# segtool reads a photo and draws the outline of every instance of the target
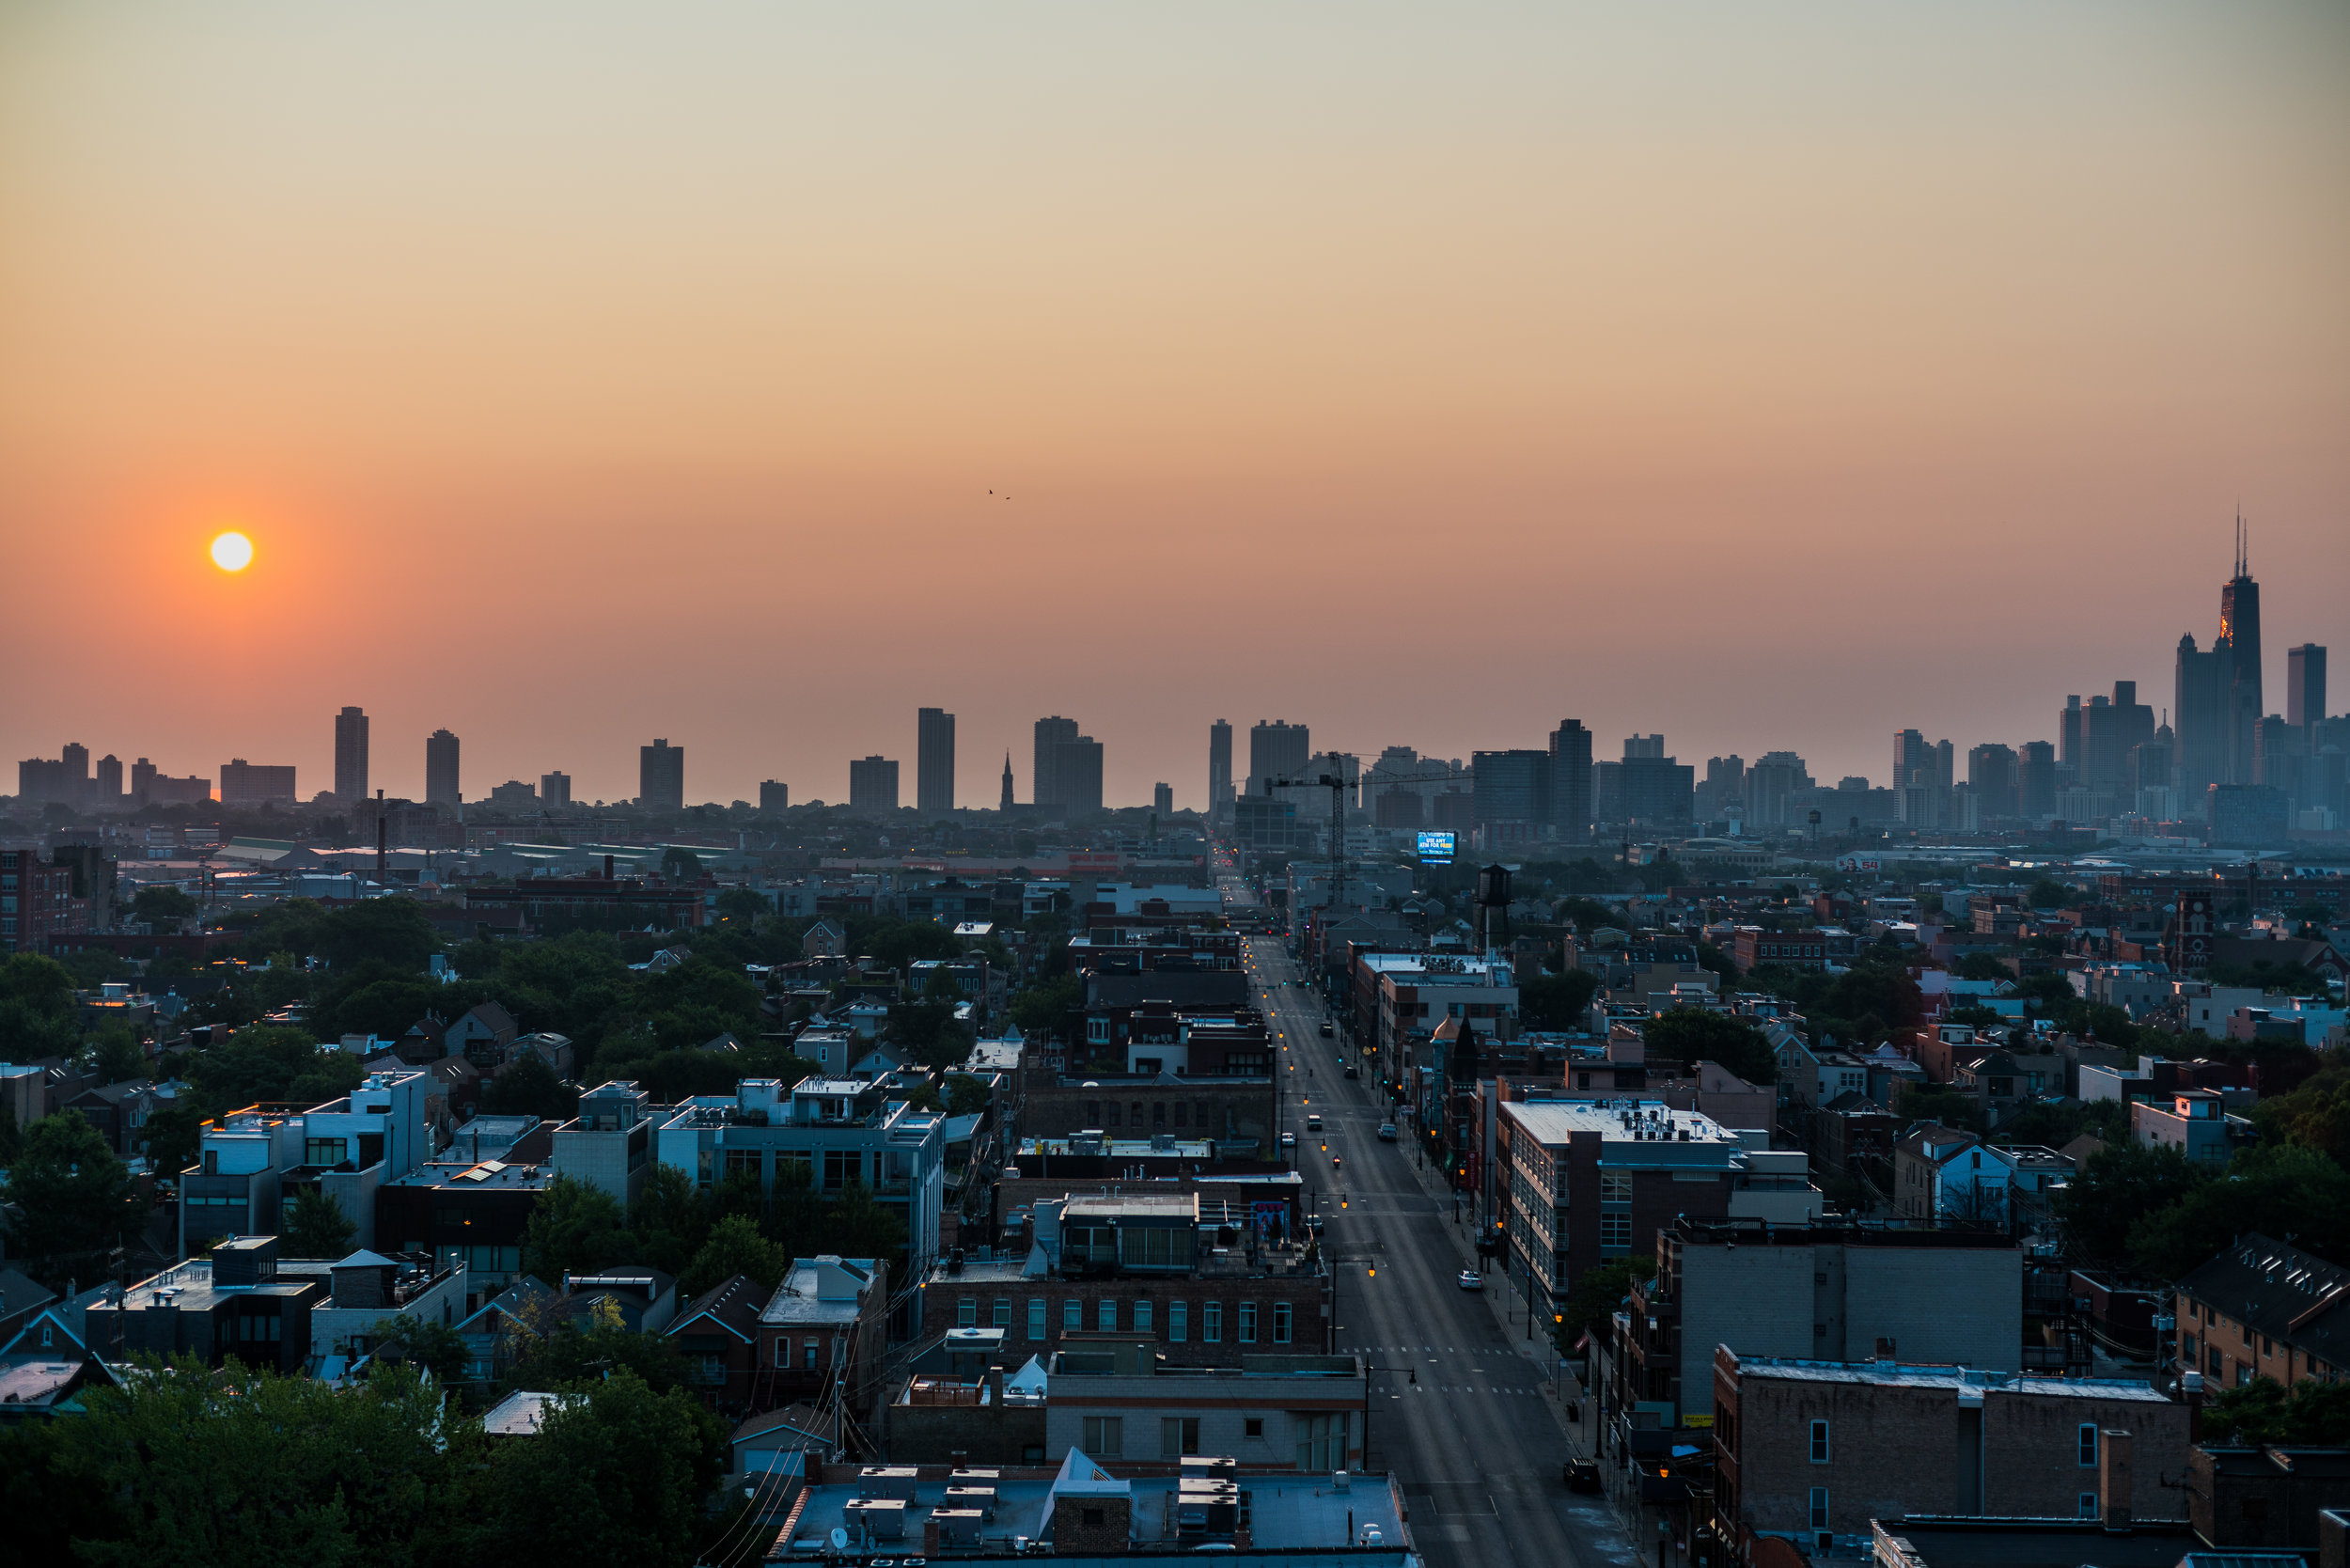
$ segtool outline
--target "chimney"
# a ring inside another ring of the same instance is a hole
[[[2179,1399],[2188,1407],[2189,1417],[2188,1439],[2190,1446],[2200,1445],[2202,1439],[2201,1423],[2204,1396],[2204,1381],[2201,1372],[2190,1371],[2183,1373],[2179,1381]]]
[[[2107,1531],[2126,1532],[2132,1529],[2132,1437],[2130,1432],[2107,1429],[2099,1432],[2099,1501],[2101,1517]]]
[[[940,1556],[940,1526],[935,1516],[926,1519],[923,1529],[923,1552],[925,1557],[934,1560]]]

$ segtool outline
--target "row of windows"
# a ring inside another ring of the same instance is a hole
[[[1348,1467],[1349,1416],[1345,1413],[1324,1414],[1295,1414],[1290,1418],[1297,1466],[1304,1471],[1327,1472]],[[1148,1458],[1140,1449],[1130,1453],[1126,1447],[1126,1417],[1104,1416],[1083,1418],[1080,1447],[1093,1459]],[[1155,1457],[1167,1461],[1199,1454],[1200,1423],[1197,1417],[1170,1417],[1158,1419],[1158,1446]],[[1243,1419],[1244,1438],[1261,1440],[1265,1436],[1263,1417],[1247,1417]]]
[[[1087,1101],[1086,1119],[1089,1125],[1109,1128],[1130,1125],[1138,1128],[1145,1125],[1144,1102],[1131,1102],[1124,1109],[1129,1121],[1121,1124],[1121,1107],[1119,1102]],[[1188,1126],[1192,1108],[1186,1102],[1173,1104],[1171,1118],[1168,1103],[1152,1101],[1150,1105],[1149,1124],[1157,1128]],[[1212,1125],[1209,1105],[1198,1105],[1198,1126],[1204,1129]]]
[[[1196,1325],[1199,1342],[1222,1342],[1229,1321],[1238,1343],[1259,1342],[1261,1324],[1274,1343],[1291,1343],[1293,1336],[1293,1305],[1287,1301],[1273,1302],[1265,1314],[1257,1301],[1198,1303],[1196,1321],[1191,1301],[1178,1300],[1166,1303],[1164,1328],[1168,1342],[1188,1342]],[[1141,1334],[1159,1332],[1157,1306],[1148,1297],[1123,1303],[1126,1331]],[[1048,1340],[1052,1306],[1044,1297],[1033,1297],[1026,1304],[1026,1338],[1032,1343]],[[1095,1301],[1091,1329],[1102,1333],[1120,1330],[1121,1302],[1106,1297]],[[1064,1334],[1088,1330],[1084,1301],[1070,1297],[1060,1303],[1059,1328]],[[995,1298],[989,1307],[988,1326],[1013,1329],[1014,1302],[1010,1298]],[[964,1297],[957,1304],[957,1326],[979,1327],[981,1305],[978,1298]]]
[[[1809,1438],[1809,1461],[1816,1466],[1831,1463],[1830,1422],[1826,1419],[1814,1419],[1810,1422]],[[2078,1466],[2094,1468],[2099,1463],[2098,1426],[2092,1421],[2078,1424],[2076,1435]],[[1825,1496],[1825,1489],[1815,1489],[1815,1497]]]

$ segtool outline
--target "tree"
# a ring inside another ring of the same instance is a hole
[[[636,1261],[674,1276],[682,1276],[708,1238],[712,1224],[712,1205],[686,1173],[670,1164],[656,1161],[647,1172],[645,1183],[629,1209],[628,1224]]]
[[[737,886],[725,889],[718,894],[715,901],[715,911],[722,922],[728,925],[738,924],[746,928],[755,927],[761,918],[771,913],[773,907],[769,900],[752,888]]]
[[[1896,1117],[1904,1121],[1929,1121],[1979,1134],[1985,1132],[1982,1103],[1976,1096],[1952,1086],[1904,1083],[1901,1088],[1896,1102]]]
[[[2350,1069],[2335,1066],[2323,1069],[2287,1093],[2261,1101],[2252,1107],[2252,1116],[2268,1139],[2322,1152],[2337,1162],[2350,1167]]]
[[[499,1074],[483,1090],[479,1109],[494,1115],[529,1114],[553,1124],[575,1116],[579,1091],[564,1084],[543,1059],[534,1054],[527,1054]]]
[[[1599,985],[1598,977],[1577,967],[1559,973],[1527,978],[1520,985],[1520,1018],[1527,1028],[1543,1031],[1574,1031],[1583,1027],[1584,1015]]]
[[[324,917],[316,950],[334,967],[342,969],[370,959],[405,972],[422,971],[438,944],[432,926],[420,906],[405,897],[368,899]]]
[[[696,1560],[703,1520],[698,1505],[722,1472],[722,1428],[694,1396],[682,1390],[659,1392],[624,1367],[603,1380],[565,1388],[566,1399],[552,1406],[538,1435],[494,1445],[482,1486],[479,1560],[561,1561],[584,1568],[633,1568],[646,1564],[682,1567]]]
[[[1991,952],[1976,949],[1961,954],[1952,969],[1955,978],[1965,980],[1998,982],[2012,979],[2013,975],[2001,958]]]
[[[1554,1330],[1561,1354],[1570,1356],[1583,1335],[1606,1324],[1621,1305],[1635,1281],[1653,1278],[1657,1269],[1653,1257],[1630,1256],[1588,1268],[1576,1276]]]
[[[676,1341],[665,1335],[634,1333],[623,1327],[616,1315],[584,1324],[567,1316],[539,1337],[517,1342],[517,1356],[503,1385],[509,1389],[546,1390],[600,1380],[623,1369],[661,1393],[689,1386],[689,1367]]]
[[[2075,888],[2052,878],[2043,877],[2031,883],[2025,895],[2026,904],[2034,909],[2059,908],[2068,905],[2075,898]]]
[[[70,1057],[78,1051],[79,1040],[71,974],[53,960],[35,953],[16,953],[0,964],[0,1060],[33,1061],[48,1057]]]
[[[336,1260],[348,1256],[358,1227],[344,1215],[337,1200],[318,1185],[297,1188],[280,1234],[280,1256],[308,1260]]]
[[[22,1153],[9,1173],[8,1197],[15,1211],[8,1229],[10,1254],[22,1257],[46,1284],[70,1278],[90,1278],[101,1271],[91,1266],[140,1223],[133,1184],[122,1161],[78,1110],[69,1109],[36,1121],[24,1137]]]
[[[2221,1251],[2247,1231],[2295,1238],[2297,1245],[2326,1258],[2341,1258],[2350,1254],[2350,1171],[2313,1150],[2283,1145],[2241,1151],[2224,1177],[2197,1187],[2176,1204],[2142,1217],[2130,1232],[2130,1253],[2140,1270],[2159,1279],[2175,1279]]]
[[[200,1147],[200,1129],[205,1117],[201,1109],[182,1097],[175,1103],[151,1109],[142,1129],[142,1148],[149,1160],[150,1169],[158,1178],[175,1178],[197,1162]]]
[[[364,1081],[364,1072],[356,1058],[342,1052],[321,1052],[306,1028],[254,1024],[237,1031],[229,1040],[192,1057],[186,1074],[199,1102],[212,1114],[261,1101],[307,1100],[314,1105],[345,1094]]]
[[[194,917],[199,912],[195,899],[178,887],[165,886],[150,886],[141,888],[133,900],[132,914],[133,920],[158,927],[170,927]]]
[[[1008,1013],[1024,1037],[1039,1040],[1074,1038],[1071,1021],[1082,1005],[1083,996],[1081,984],[1073,975],[1061,975],[1022,990],[1010,1002]]]
[[[701,861],[692,851],[673,845],[665,851],[659,863],[662,876],[674,883],[690,883],[701,875]]]
[[[1750,1084],[1766,1085],[1777,1082],[1777,1061],[1762,1030],[1751,1020],[1694,1007],[1676,1007],[1649,1019],[1645,1028],[1646,1054],[1653,1062],[1670,1063],[1681,1075],[1692,1074],[1700,1061],[1714,1060]]]
[[[2217,1391],[2204,1408],[2201,1423],[2206,1441],[2236,1446],[2341,1447],[2350,1443],[2350,1384],[2308,1378],[2295,1385],[2289,1393],[2272,1378],[2261,1375],[2245,1384]]]
[[[143,1045],[128,1027],[119,1023],[113,1023],[96,1032],[86,1043],[83,1058],[106,1085],[129,1081],[144,1075],[147,1066],[147,1055]]]
[[[445,1388],[463,1381],[472,1352],[464,1337],[448,1325],[410,1314],[401,1314],[378,1320],[372,1329],[373,1363],[379,1374],[408,1364],[420,1368]]]
[[[772,1293],[789,1269],[791,1259],[779,1246],[761,1235],[756,1222],[741,1215],[718,1220],[679,1280],[681,1297],[696,1297],[738,1274],[748,1278],[764,1293]]]
[[[559,1291],[566,1273],[593,1273],[625,1258],[627,1247],[620,1205],[608,1193],[561,1173],[554,1177],[538,1200],[527,1221],[522,1268]]]
[[[2179,1150],[2125,1142],[2113,1144],[2092,1155],[2082,1169],[2054,1196],[2053,1209],[2077,1256],[2095,1263],[2119,1263],[2129,1258],[2131,1230],[2143,1219],[2175,1204],[2211,1180],[2211,1172],[2187,1161]]]
[[[993,1092],[985,1081],[968,1074],[954,1074],[946,1078],[947,1095],[946,1111],[951,1116],[962,1116],[980,1113],[989,1109],[993,1102]]]
[[[61,1423],[69,1465],[87,1491],[114,1505],[101,1528],[73,1542],[80,1560],[123,1568],[164,1562],[294,1562],[415,1568],[449,1560],[451,1515],[482,1455],[478,1425],[447,1419],[439,1395],[413,1373],[377,1376],[357,1388],[339,1389],[311,1379],[183,1364],[149,1366],[139,1376],[87,1395],[88,1416]]]

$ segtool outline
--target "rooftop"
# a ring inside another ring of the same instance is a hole
[[[1605,1139],[1606,1160],[1637,1162],[1635,1145],[1691,1146],[1692,1150],[1736,1152],[1744,1146],[1739,1137],[1699,1112],[1671,1109],[1662,1101],[1625,1097],[1585,1101],[1510,1101],[1500,1107],[1538,1142],[1545,1145],[1565,1144],[1573,1134],[1598,1135]]]
[[[1947,1364],[1911,1364],[1893,1362],[1832,1362],[1744,1356],[1724,1352],[1742,1378],[1934,1388],[2128,1401],[2158,1404],[2170,1403],[2167,1397],[2145,1381],[2125,1379],[2040,1377],[2023,1373],[1982,1371]]]

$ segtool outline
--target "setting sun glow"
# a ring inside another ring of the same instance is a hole
[[[254,552],[251,541],[243,534],[232,531],[220,534],[212,541],[210,553],[212,560],[222,570],[233,572],[242,571],[251,563]]]

